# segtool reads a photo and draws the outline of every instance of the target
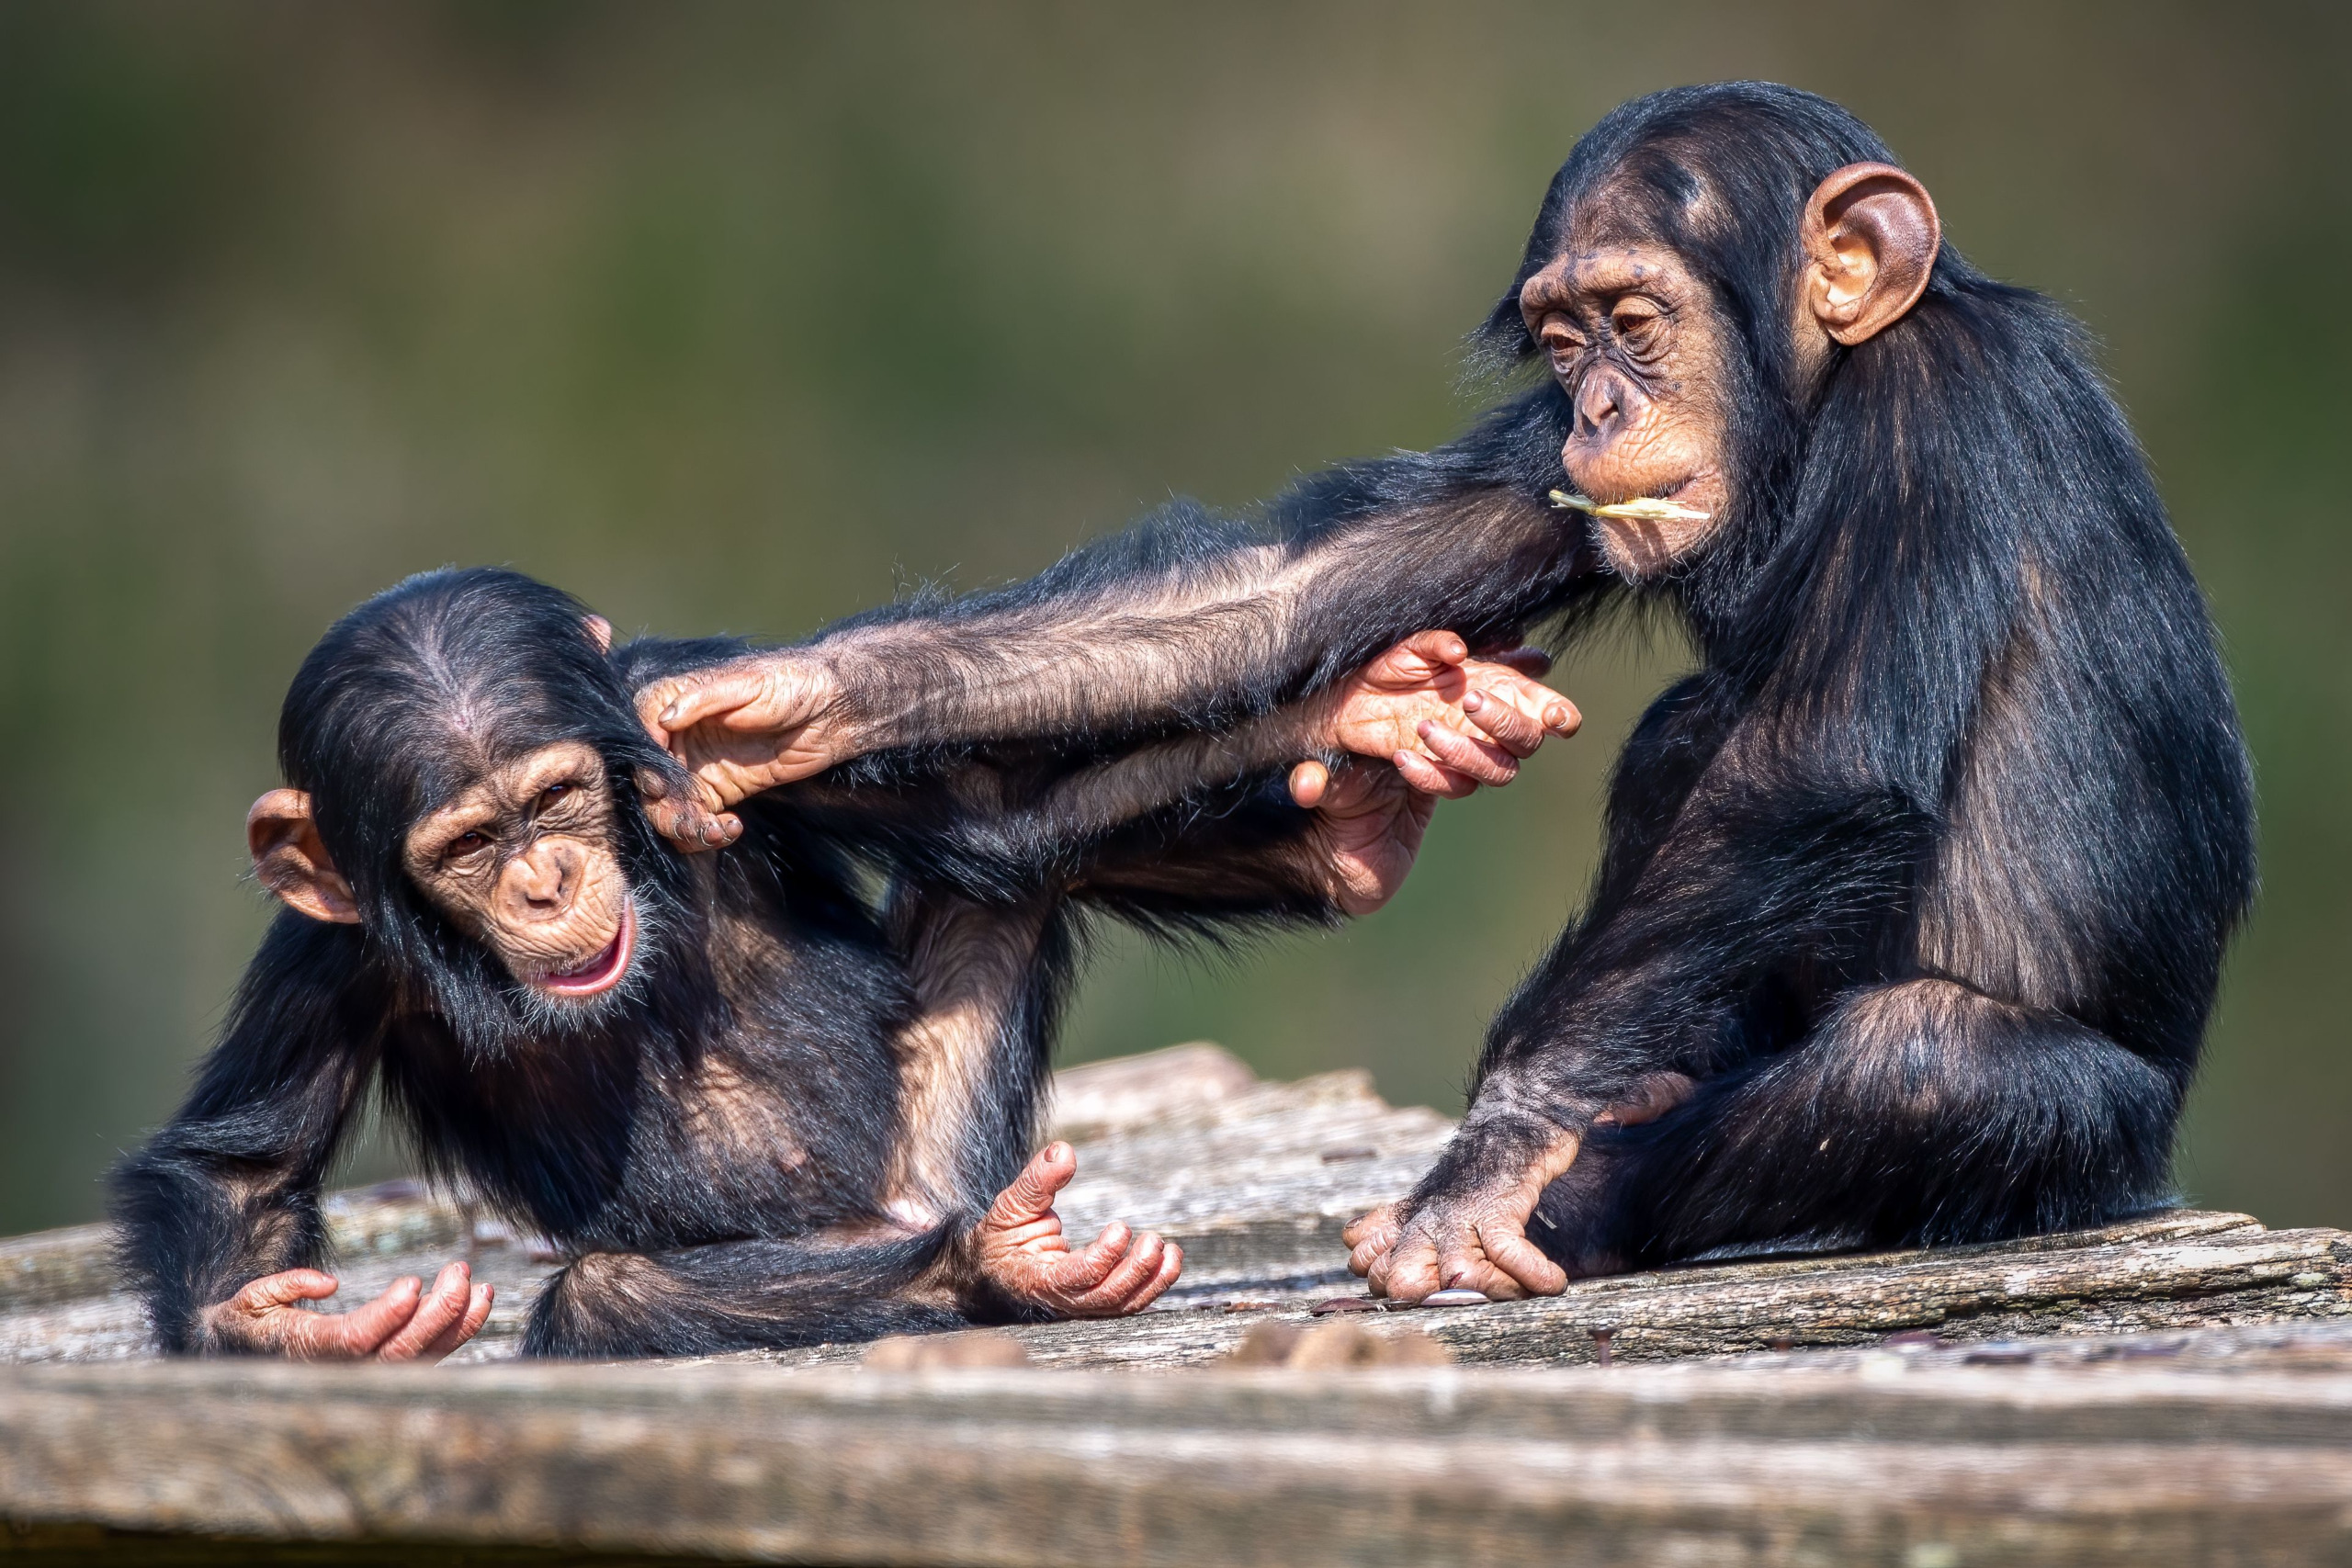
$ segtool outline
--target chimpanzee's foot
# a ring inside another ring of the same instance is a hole
[[[1139,1313],[1176,1281],[1183,1261],[1181,1248],[1152,1233],[1132,1234],[1126,1224],[1115,1221],[1082,1251],[1071,1251],[1052,1201],[1077,1172],[1074,1150],[1058,1141],[1041,1151],[996,1200],[971,1236],[978,1269],[990,1287],[1016,1305],[1065,1317],[1101,1317]]]
[[[1590,1239],[1590,1216],[1600,1213],[1609,1179],[1604,1161],[1581,1154],[1584,1140],[1568,1134],[1521,1173],[1456,1191],[1425,1192],[1362,1215],[1344,1230],[1351,1271],[1366,1278],[1371,1294],[1416,1303],[1442,1289],[1472,1289],[1498,1300],[1559,1293],[1570,1279],[1624,1271],[1628,1264],[1619,1253]],[[1627,1097],[1595,1117],[1594,1127],[1602,1133],[1647,1123],[1682,1105],[1695,1090],[1695,1080],[1679,1073],[1659,1072],[1639,1081]]]

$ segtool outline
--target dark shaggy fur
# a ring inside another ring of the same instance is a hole
[[[123,1256],[167,1348],[205,1348],[202,1311],[258,1276],[326,1260],[318,1185],[371,1080],[432,1168],[575,1256],[535,1303],[526,1348],[556,1355],[690,1354],[854,1337],[1004,1315],[1002,1306],[949,1266],[965,1231],[1026,1158],[1058,1008],[1086,910],[1109,910],[1175,932],[1333,914],[1289,853],[1308,818],[1283,795],[1278,772],[1233,750],[991,757],[969,749],[774,793],[744,805],[745,836],[725,852],[684,858],[655,837],[634,805],[640,773],[678,775],[632,716],[632,685],[742,652],[740,642],[638,642],[604,656],[569,596],[508,572],[431,573],[379,596],[334,626],[303,664],[284,705],[279,752],[288,783],[309,792],[327,850],[355,887],[364,923],[334,926],[281,911],[242,983],[223,1032],[181,1111],[114,1177]],[[563,739],[589,741],[604,760],[642,937],[629,982],[579,1014],[547,1009],[416,890],[401,867],[407,829],[488,768]],[[934,1125],[910,1125],[903,1101],[927,1074],[950,1089]],[[927,1220],[910,1224],[892,1198],[919,1198]],[[962,1032],[921,1033],[936,1011]]]
[[[2249,773],[2206,611],[2130,432],[2070,320],[2040,296],[1989,280],[1947,246],[1914,310],[1858,347],[1838,350],[1817,395],[1800,385],[1792,337],[1804,203],[1834,169],[1893,153],[1835,104],[1777,85],[1736,84],[1665,92],[1622,107],[1582,139],[1547,192],[1520,273],[1477,336],[1490,365],[1534,362],[1518,287],[1555,255],[1578,204],[1604,198],[1619,229],[1672,245],[1707,284],[1736,340],[1735,511],[1696,559],[1638,589],[1612,576],[1581,523],[1546,507],[1571,411],[1550,380],[1506,400],[1451,446],[1345,466],[1308,479],[1246,523],[1180,505],[1014,589],[881,613],[821,645],[871,713],[874,743],[914,751],[972,732],[1094,737],[1226,724],[1318,686],[1407,633],[1439,625],[1490,644],[1548,627],[1571,642],[1619,610],[1647,605],[1688,625],[1703,664],[1655,704],[1623,753],[1608,805],[1608,848],[1589,904],[1494,1024],[1465,1130],[1414,1197],[1428,1204],[1506,1175],[1662,1068],[1702,1080],[1690,1104],[1639,1130],[1600,1129],[1540,1212],[1534,1237],[1572,1266],[1665,1261],[1725,1248],[1964,1241],[2098,1222],[2165,1201],[2170,1145],[2231,934],[2254,889]]]

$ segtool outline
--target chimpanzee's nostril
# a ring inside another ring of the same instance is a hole
[[[1590,435],[1601,433],[1620,415],[1620,403],[1615,395],[1616,388],[1613,376],[1601,375],[1589,378],[1579,391],[1577,412],[1580,434]]]

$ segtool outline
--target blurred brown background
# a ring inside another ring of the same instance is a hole
[[[1621,98],[1675,82],[1764,75],[1828,93],[1872,122],[1938,195],[1951,236],[1993,271],[2067,299],[2098,333],[2222,624],[2260,773],[2266,893],[2233,966],[2181,1170],[2193,1196],[2285,1222],[2352,1223],[2352,1073],[2343,1021],[2352,838],[2339,806],[2352,765],[2352,443],[2346,440],[2352,194],[2341,129],[2352,33],[2328,7],[2075,4],[1902,8],[1832,3],[1202,6],[29,5],[0,3],[0,1230],[94,1216],[98,1172],[174,1101],[266,915],[243,871],[242,813],[271,784],[274,712],[296,661],[329,619],[402,573],[447,562],[508,562],[576,590],[626,628],[794,635],[928,578],[971,587],[1023,574],[1176,491],[1238,504],[1329,459],[1444,439],[1470,412],[1454,389],[1457,341],[1507,282],[1544,181],[1582,129]],[[1291,941],[1207,969],[1114,946],[1092,973],[1068,1045],[1086,1056],[1211,1035],[1283,1075],[1364,1063],[1391,1097],[1453,1106],[1483,1021],[1578,897],[1595,846],[1597,786],[1619,737],[1680,654],[1629,646],[1562,670],[1590,722],[1510,791],[1443,809],[1415,881],[1393,908],[1340,937]]]

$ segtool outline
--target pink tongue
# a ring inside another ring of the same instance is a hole
[[[594,957],[572,968],[552,974],[550,979],[560,982],[575,980],[594,976],[610,965],[620,942],[620,934],[616,933],[605,948]]]

